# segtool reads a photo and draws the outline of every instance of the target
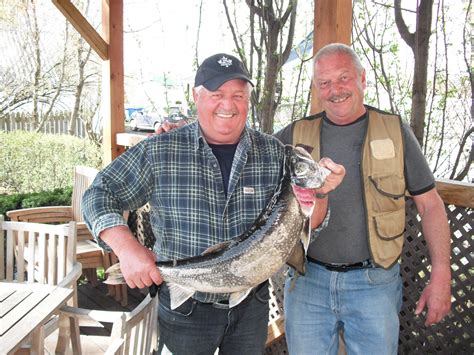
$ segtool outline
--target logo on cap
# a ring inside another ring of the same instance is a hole
[[[219,64],[224,67],[225,66],[227,68],[232,65],[232,60],[224,56],[218,60],[218,64]]]

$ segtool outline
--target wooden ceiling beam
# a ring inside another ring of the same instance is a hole
[[[80,34],[87,42],[95,52],[99,55],[101,59],[105,60],[109,60],[109,48],[108,44],[101,36],[92,26],[77,8],[72,4],[70,0],[52,0],[52,2],[67,19]]]

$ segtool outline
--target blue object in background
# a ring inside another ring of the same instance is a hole
[[[141,112],[143,115],[144,111],[144,108],[142,107],[127,107],[129,108],[125,108],[125,121],[128,122],[130,121],[131,117],[134,112]]]

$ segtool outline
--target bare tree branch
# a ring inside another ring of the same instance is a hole
[[[415,43],[415,35],[414,33],[410,33],[408,28],[403,18],[401,6],[401,0],[394,0],[395,20],[398,30],[401,36],[406,43],[413,49],[414,49]]]

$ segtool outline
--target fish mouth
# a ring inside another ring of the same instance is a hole
[[[309,153],[303,148],[298,146],[298,147],[285,148],[289,158],[289,170],[291,183],[303,188],[319,188],[323,186],[325,179],[330,172],[327,169],[320,167],[318,163],[314,161]]]

